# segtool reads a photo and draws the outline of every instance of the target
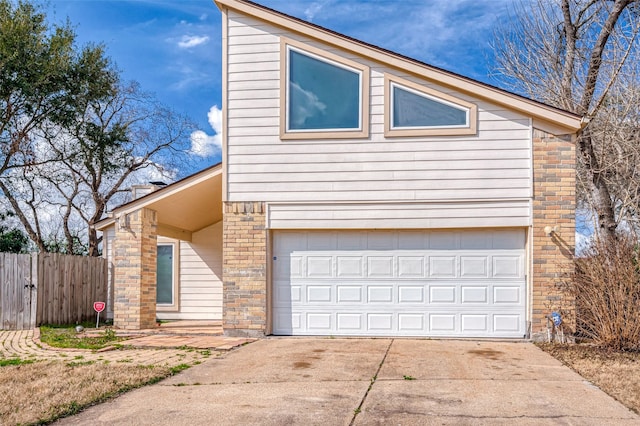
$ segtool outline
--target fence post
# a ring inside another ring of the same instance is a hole
[[[37,320],[38,294],[39,290],[38,275],[38,253],[31,253],[30,258],[31,263],[30,274],[31,295],[30,306],[30,317],[29,327],[30,329],[35,328]]]

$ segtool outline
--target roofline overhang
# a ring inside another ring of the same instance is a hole
[[[174,194],[183,189],[202,182],[212,177],[222,173],[222,162],[202,170],[157,190],[151,193],[137,199],[121,205],[115,208],[109,213],[109,217],[102,219],[91,225],[92,228],[101,231],[115,223],[118,217],[123,214],[127,214],[145,207],[151,203],[156,202]]]
[[[230,9],[268,23],[320,41],[341,49],[367,58],[396,69],[408,72],[416,76],[527,114],[542,121],[551,123],[565,129],[570,133],[575,133],[587,124],[582,121],[582,116],[542,103],[472,79],[425,63],[417,60],[350,37],[255,3],[245,0],[213,0],[219,9],[223,11]]]

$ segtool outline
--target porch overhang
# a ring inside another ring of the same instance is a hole
[[[157,235],[186,241],[190,241],[193,233],[222,220],[223,216],[222,191],[222,166],[218,164],[130,202],[122,205],[113,210],[108,218],[103,219],[93,225],[96,230],[103,231],[132,212],[145,208],[155,211],[157,215]]]

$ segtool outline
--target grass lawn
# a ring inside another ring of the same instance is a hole
[[[116,336],[115,332],[111,329],[107,328],[99,337],[87,337],[77,333],[74,326],[67,325],[61,326],[40,326],[40,340],[45,343],[53,347],[64,348],[73,348],[94,350],[98,349],[121,342],[123,339]],[[89,330],[89,324],[84,324],[85,328]]]
[[[0,367],[0,425],[19,424],[46,424],[58,418],[79,412],[82,408],[108,399],[128,390],[156,382],[187,367],[185,366],[170,368],[163,366],[139,366],[100,362],[39,361],[35,362],[29,361],[22,363],[13,357],[12,362]]]
[[[539,347],[553,356],[629,408],[640,415],[640,352],[615,352],[585,344],[567,345],[539,344]]]

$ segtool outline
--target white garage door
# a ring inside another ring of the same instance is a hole
[[[421,231],[276,231],[274,237],[273,270],[273,333],[279,335],[346,335],[492,337],[524,337],[526,330],[525,305],[525,239],[523,230],[496,230],[492,231],[437,232]]]

